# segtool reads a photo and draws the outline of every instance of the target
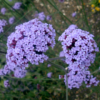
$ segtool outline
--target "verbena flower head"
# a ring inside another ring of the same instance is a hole
[[[3,32],[4,32],[3,27],[7,25],[7,21],[3,19],[1,20],[0,21],[0,33]]]
[[[75,88],[79,88],[82,84],[84,81],[86,85],[86,87],[90,87],[91,85],[98,86],[96,85],[100,82],[94,77],[93,79],[93,77],[88,70],[88,68],[91,64],[92,63],[94,62],[96,52],[100,51],[99,50],[99,48],[98,48],[96,43],[93,38],[94,37],[91,33],[90,35],[89,32],[79,29],[78,28],[76,25],[70,25],[63,33],[59,38],[59,42],[60,41],[62,42],[62,46],[63,50],[60,54],[60,56],[65,56],[66,60],[66,63],[69,64],[68,69],[68,75],[67,73],[68,81],[68,86],[70,89]],[[65,85],[66,83],[66,76],[65,74],[64,79]]]
[[[13,7],[13,8],[17,10],[21,8],[19,7],[23,4],[20,2],[16,2]]]
[[[75,12],[74,12],[72,13],[72,17],[74,17],[78,14]]]
[[[1,13],[4,15],[6,11],[6,8],[2,7],[4,8],[1,8]]]
[[[84,81],[86,85],[86,87],[91,87],[92,85],[97,86],[100,81],[95,78],[97,77],[92,77],[94,76],[89,73],[91,72],[87,70],[83,70],[80,68],[76,67],[75,66],[73,70],[72,66],[69,70],[68,75],[67,73],[68,83],[68,88],[72,89],[73,88],[79,88],[82,84]],[[64,76],[64,80],[64,81],[66,85],[66,75],[64,75]],[[59,74],[59,79],[63,78],[62,76],[63,76],[63,75],[60,75]]]
[[[40,12],[39,14],[38,12],[38,17],[41,21],[45,20],[45,16],[44,12]]]
[[[48,64],[47,67],[51,67],[51,64]]]
[[[12,32],[10,36],[8,38],[7,43],[8,51],[7,49],[7,53],[6,57],[7,61],[6,67],[7,65],[6,71],[4,71],[5,75],[7,73],[8,75],[9,71],[13,71],[14,72],[14,76],[20,78],[24,77],[26,74],[25,68],[29,66],[28,65],[29,62],[33,64],[38,65],[40,63],[41,63],[45,62],[43,61],[48,59],[48,57],[49,56],[45,55],[45,52],[50,48],[48,47],[52,47],[53,48],[55,44],[55,35],[56,37],[55,31],[52,26],[51,24],[43,23],[38,19],[34,19],[28,22],[26,22],[15,27],[15,32]]]
[[[49,20],[47,21],[52,20],[52,16],[48,15],[46,18],[46,20]]]
[[[34,17],[40,19],[38,20],[44,21],[45,19],[49,21],[50,20],[52,20],[52,16],[48,15],[47,17],[44,13],[44,12],[37,13],[39,12],[35,11]]]
[[[66,63],[70,65],[76,64],[76,62],[78,66],[79,65],[84,64],[84,66],[90,66],[90,64],[94,62],[95,56],[95,52],[98,52],[99,50],[99,48],[98,48],[96,43],[93,38],[94,37],[91,33],[90,35],[89,32],[79,29],[78,28],[76,25],[71,25],[68,29],[67,28],[59,38],[59,41],[63,42],[62,43],[63,52],[64,52],[66,59]]]
[[[48,72],[50,73],[47,73],[47,77],[50,78],[52,77],[52,72]]]
[[[13,17],[10,17],[9,20],[9,24],[13,24],[15,19],[14,15]]]

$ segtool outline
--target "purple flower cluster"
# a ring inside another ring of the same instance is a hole
[[[48,64],[47,67],[51,67],[51,64]]]
[[[42,23],[39,19],[34,19],[32,20],[24,23],[15,27],[15,32],[12,32],[10,36],[8,37],[7,44],[8,49],[7,51],[6,60],[7,58],[7,63],[4,67],[3,71],[3,75],[11,73],[9,72],[12,71],[14,72],[14,77],[21,78],[22,78],[26,75],[27,71],[24,69],[29,66],[28,65],[29,62],[33,64],[38,65],[40,63],[41,63],[45,62],[43,61],[48,59],[48,56],[44,54],[49,48],[49,46],[53,48],[55,44],[55,35],[56,37],[55,31],[52,26],[52,25],[46,23]],[[2,69],[0,72],[2,76]]]
[[[42,13],[38,13],[38,17],[42,22],[45,18],[45,16],[44,12],[40,12]]]
[[[90,63],[94,63],[96,52],[100,51],[99,50],[99,48],[98,48],[96,43],[93,38],[94,37],[91,33],[90,35],[89,32],[79,29],[78,28],[76,25],[70,25],[63,33],[59,38],[59,41],[63,42],[62,43],[63,52],[61,54],[62,57],[64,55],[66,59],[65,61],[68,65],[69,63],[68,70],[68,87],[71,89],[75,87],[78,88],[82,85],[83,81],[86,83],[87,87],[91,87],[89,86],[94,85],[96,86],[97,85],[99,81],[97,81],[95,77],[94,79],[93,77],[88,70],[90,65],[92,64]],[[66,83],[66,80],[65,81]]]
[[[21,8],[19,7],[23,4],[20,2],[16,2],[12,8],[17,10]],[[8,24],[13,24],[15,19],[14,15],[13,17],[10,17],[8,21],[10,23]],[[6,12],[6,8],[4,7],[2,8],[1,9],[1,13],[4,15]],[[2,27],[0,27],[1,29],[2,31]],[[13,0],[8,0],[11,1]],[[1,32],[0,31],[0,33],[1,33]]]
[[[52,20],[52,16],[50,15],[47,16],[43,13],[45,12],[40,12],[39,14],[36,10],[34,17],[38,18],[39,20],[44,21],[45,19],[49,21],[50,20]]]
[[[15,19],[14,15],[13,17],[10,17],[9,20],[9,24],[13,24]]]
[[[52,77],[52,72],[48,72],[50,73],[47,73],[47,77],[50,78]]]
[[[3,27],[7,25],[7,24],[6,20],[2,19],[1,21],[0,19],[0,33],[3,32],[4,32]]]
[[[83,64],[83,65],[88,67],[89,66],[91,65],[89,64],[94,62],[95,55],[96,54],[94,53],[99,51],[99,48],[98,48],[96,43],[93,38],[94,37],[91,33],[90,35],[89,32],[81,30],[82,29],[77,29],[79,28],[75,25],[71,25],[68,29],[66,29],[64,33],[59,37],[59,41],[63,42],[62,43],[63,52],[64,52],[66,59],[66,63],[70,65],[70,66],[73,65],[73,64],[78,66],[79,65]]]
[[[48,15],[46,18],[46,20],[49,20],[47,21],[52,20],[52,16]]]
[[[23,4],[20,2],[16,2],[13,7],[13,8],[17,10],[21,8],[19,7]]]
[[[10,86],[9,84],[9,80],[5,80],[4,83],[4,85],[6,88]]]
[[[82,84],[84,81],[86,85],[86,87],[91,87],[91,85],[97,86],[99,82],[100,81],[95,78],[97,77],[92,77],[94,76],[90,74],[90,71],[86,70],[83,69],[83,70],[79,68],[75,67],[74,66],[75,70],[74,71],[71,67],[69,70],[68,75],[67,73],[68,83],[68,88],[72,89],[73,88],[79,88]],[[66,84],[66,75],[59,75],[59,79],[64,78],[65,86]]]
[[[4,8],[1,8],[1,13],[4,15],[6,11],[6,8],[2,7]]]
[[[75,12],[74,12],[72,13],[72,17],[74,17],[78,14]]]

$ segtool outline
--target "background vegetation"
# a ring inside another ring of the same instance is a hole
[[[12,0],[11,2],[8,0],[0,0],[0,8],[4,7],[8,10],[7,11],[3,16],[0,12],[0,19],[4,19],[8,21],[8,19],[12,16],[16,17],[15,18],[15,22],[11,25],[8,24],[5,28],[4,26],[4,32],[0,34],[0,68],[4,67],[4,66],[6,62],[5,53],[1,53],[7,51],[7,47],[6,45],[7,41],[7,37],[11,34],[10,33],[14,31],[15,26],[33,19],[36,12],[44,12],[46,16],[47,15],[51,15],[53,20],[49,21],[45,20],[43,21],[52,24],[56,31],[56,44],[54,48],[55,49],[49,49],[46,53],[49,57],[50,58],[58,57],[60,52],[62,50],[60,42],[58,42],[58,38],[62,33],[65,29],[67,29],[69,25],[74,24],[75,24],[80,28],[84,30],[89,31],[90,33],[95,35],[95,40],[99,48],[100,48],[100,26],[99,28],[100,22],[100,12],[94,7],[99,7],[99,1],[93,0],[94,1],[86,0],[66,0],[62,3],[57,0]],[[66,68],[68,66],[63,61],[59,60],[57,60],[50,62],[46,62],[46,60],[43,64],[39,64],[38,66],[29,64],[31,65],[28,68],[28,73],[26,77],[22,79],[20,79],[14,78],[9,75],[10,76],[1,77],[0,80],[0,99],[5,100],[65,100],[66,89],[63,80],[59,80],[59,75],[63,75],[65,74],[63,71],[56,67],[56,65],[60,65]],[[85,88],[84,83],[83,84],[79,89],[74,89],[70,90],[69,88],[68,92],[69,100],[100,100],[100,84],[99,82],[98,86],[93,86],[89,88]],[[91,73],[98,69],[100,65],[100,52],[98,52],[94,64],[91,65],[90,68]],[[15,2],[19,2],[18,1],[22,2],[21,8],[18,10],[11,9]],[[11,87],[9,88],[5,88],[3,84],[3,81],[7,79],[9,78]],[[100,80],[100,72],[93,73],[93,75],[97,77],[98,80]],[[52,78],[47,78],[47,74],[48,72],[52,72]],[[77,12],[77,14],[75,17],[71,17],[73,12]],[[51,67],[47,67],[48,64],[51,64]],[[94,9],[95,11],[92,10]]]

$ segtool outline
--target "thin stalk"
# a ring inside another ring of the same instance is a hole
[[[16,21],[11,27],[7,29],[4,33],[8,32],[11,28],[12,30],[12,27],[22,20],[31,10],[34,10],[32,9],[29,11],[20,18],[18,18],[20,19]],[[0,39],[3,38],[4,34],[3,33],[0,37]]]
[[[62,66],[56,64],[50,61],[48,61],[48,62],[57,67],[61,69],[65,72],[66,72],[65,68]]]
[[[94,73],[100,72],[100,68],[98,69],[91,73],[92,74],[96,74]]]
[[[64,59],[66,57],[56,57],[54,58],[50,58],[46,61],[58,60],[56,59]]]
[[[12,77],[6,76],[3,77],[16,80],[27,81],[31,81],[44,80],[60,80],[57,78],[53,78],[49,79],[48,77],[48,79],[44,78],[36,79],[24,79]],[[62,80],[63,80],[63,79],[62,78]]]
[[[32,4],[35,9],[35,10],[39,12],[39,11],[36,7],[33,1]]]
[[[81,0],[82,4],[82,6],[84,14],[84,20],[87,26],[89,31],[91,32],[91,29],[88,23],[87,16],[86,14],[84,5],[83,0]]]
[[[67,69],[65,74],[66,76],[66,100],[68,100],[68,78],[67,77],[68,69]]]
[[[43,0],[42,1],[42,2],[44,5],[47,11],[51,16],[52,14],[53,20],[55,15],[55,14],[60,13],[58,11],[53,13],[50,13],[49,9],[48,8],[44,2]],[[58,26],[58,23],[57,24]]]
[[[69,18],[64,15],[63,14],[58,8],[55,2],[53,1],[56,8],[59,12],[59,14],[60,14],[70,22],[71,25],[73,23]]]
[[[16,21],[11,27],[7,29],[5,33],[9,31],[11,28],[12,30],[12,27],[22,20],[32,9],[29,11],[24,15],[20,18],[18,18],[20,19]],[[0,39],[3,38],[4,34],[0,36]]]
[[[57,6],[56,7],[56,3],[55,5],[49,0],[47,0],[49,3],[50,4],[57,10],[63,19],[65,18],[71,23],[72,25],[72,21],[70,19],[63,15],[64,14],[60,11],[59,10]],[[66,22],[67,26],[69,25],[67,24]],[[64,17],[64,18],[63,18],[63,17]]]
[[[5,3],[17,13],[21,16],[23,15],[18,12],[18,11],[11,7],[11,5],[4,0]],[[27,22],[29,20],[24,17]]]
[[[6,54],[6,52],[0,51],[0,53]]]

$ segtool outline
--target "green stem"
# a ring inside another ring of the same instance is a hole
[[[36,7],[33,1],[32,4],[35,9],[35,10],[39,12],[39,11]]]
[[[31,81],[44,80],[60,80],[57,78],[58,79],[50,78],[52,79],[47,78],[49,79],[44,78],[36,79],[24,79],[12,77],[6,76],[3,77],[16,80],[27,81]],[[63,79],[62,78],[62,80],[63,80]]]
[[[96,74],[94,73],[100,72],[100,69],[98,69],[93,72],[90,74]]]
[[[0,51],[0,53],[6,54],[6,52]]]
[[[18,12],[18,11],[11,7],[11,5],[4,0],[5,3],[17,13],[21,16],[23,15]],[[27,22],[28,20],[24,17]]]
[[[65,68],[62,66],[56,64],[50,61],[48,61],[48,62],[57,67],[61,69],[65,72],[66,72]]]
[[[60,59],[64,59],[66,57],[56,57],[54,58],[49,58],[47,61],[55,60]]]
[[[34,10],[32,9],[29,11],[24,15],[17,21],[8,29],[7,29],[5,33],[9,31],[11,28],[12,30],[12,27],[22,20],[31,10]],[[2,39],[4,35],[3,33],[0,37],[0,39]]]
[[[65,74],[66,76],[66,100],[68,100],[68,78],[67,77],[68,69],[67,69]]]
[[[81,0],[82,4],[83,11],[84,13],[84,17],[83,15],[84,19],[84,20],[87,26],[89,31],[91,32],[91,29],[88,23],[87,16],[86,14],[84,5],[83,0]]]

